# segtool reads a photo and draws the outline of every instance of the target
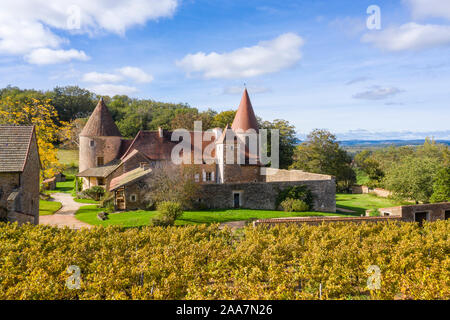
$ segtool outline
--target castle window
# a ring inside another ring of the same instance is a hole
[[[137,200],[137,195],[136,194],[132,194],[131,196],[130,194],[130,202],[136,202]]]
[[[90,147],[94,147],[95,145],[95,144],[94,140],[91,140],[90,143]]]
[[[103,166],[104,164],[104,157],[97,157],[97,166]]]

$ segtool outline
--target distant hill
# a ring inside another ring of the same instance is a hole
[[[423,145],[426,139],[418,139],[416,140],[351,140],[339,141],[340,144],[345,147],[384,147],[392,145],[399,146],[405,146],[410,145],[412,146]],[[436,140],[435,139],[436,143],[445,144],[450,146],[450,140]]]

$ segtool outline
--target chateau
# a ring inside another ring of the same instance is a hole
[[[140,131],[134,139],[124,139],[114,121],[102,98],[80,134],[79,169],[77,176],[82,179],[82,190],[97,186],[101,186],[114,195],[116,210],[129,210],[145,208],[151,188],[151,180],[155,173],[168,167],[176,168],[182,165],[191,166],[195,172],[194,179],[202,187],[202,198],[197,200],[209,208],[224,208],[274,209],[278,193],[285,188],[295,185],[306,185],[314,194],[314,210],[336,212],[335,195],[335,179],[331,176],[311,173],[295,170],[281,170],[264,167],[259,160],[258,154],[249,149],[245,132],[259,132],[258,123],[246,88],[231,127],[213,129],[212,137],[207,137],[210,132],[194,131],[187,133],[191,137],[188,152],[182,151],[183,159],[197,160],[200,153],[200,160],[189,164],[175,164],[172,159],[174,151],[180,141],[174,138],[174,133],[160,128],[156,131]],[[199,136],[202,142],[200,144],[194,143]],[[230,153],[234,161],[229,162]],[[229,135],[235,138],[228,139]]]

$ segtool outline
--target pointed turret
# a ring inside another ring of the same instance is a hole
[[[232,129],[235,131],[240,130],[246,131],[250,129],[253,129],[258,132],[258,124],[256,118],[249,96],[246,88],[245,88],[241,101],[232,125]]]
[[[120,132],[113,119],[102,97],[101,98],[82,131],[80,136],[93,137],[109,137],[107,136],[116,137],[121,137]]]

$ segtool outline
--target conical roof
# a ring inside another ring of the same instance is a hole
[[[254,129],[254,130],[258,131],[258,125],[254,111],[248,94],[247,89],[245,89],[238,109],[236,115],[232,124],[232,128],[234,131],[241,130],[246,131],[250,129]]]
[[[94,137],[99,136],[114,136],[119,137],[121,136],[120,132],[113,119],[107,107],[102,98],[101,98],[85,126],[80,134],[82,136]]]

